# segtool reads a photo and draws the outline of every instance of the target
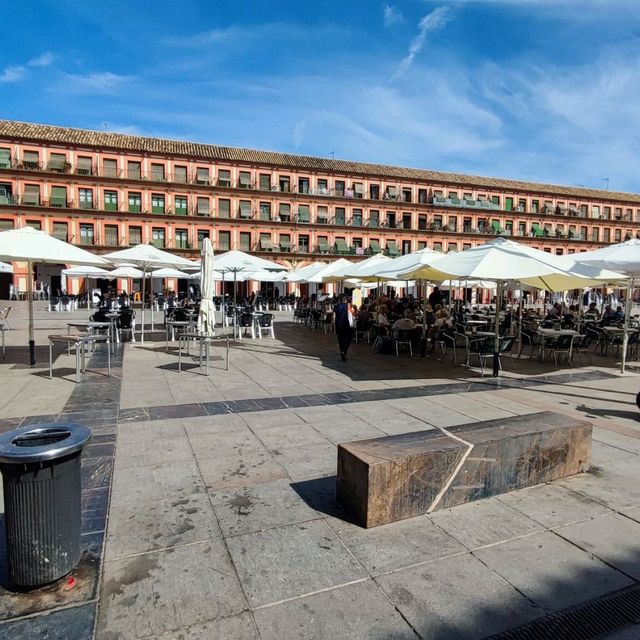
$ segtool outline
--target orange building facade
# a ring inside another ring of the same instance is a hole
[[[272,259],[295,268],[313,261],[341,258],[359,259],[380,251],[392,257],[426,247],[443,251],[462,250],[501,234],[557,255],[585,251],[640,235],[640,195],[533,183],[200,144],[14,122],[0,121],[0,230],[30,225],[96,253],[105,253],[146,241],[194,260],[204,237],[210,237],[216,252],[237,249]],[[27,289],[24,265],[14,264],[14,285],[21,290]],[[49,267],[47,277],[56,277]]]

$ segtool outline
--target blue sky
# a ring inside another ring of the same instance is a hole
[[[0,28],[0,118],[130,133],[441,170],[603,188],[608,177],[611,190],[640,191],[640,0],[450,0],[343,1],[181,0],[177,2],[133,2],[129,0],[34,0],[5,7]]]

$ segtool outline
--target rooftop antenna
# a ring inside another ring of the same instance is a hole
[[[102,125],[105,131],[108,131],[109,129],[109,123],[107,122],[103,122]]]
[[[335,160],[335,151],[330,151],[328,155],[331,155],[332,159]]]
[[[609,184],[610,182],[609,178],[602,178],[601,180],[606,183],[606,189],[608,192],[609,188]]]

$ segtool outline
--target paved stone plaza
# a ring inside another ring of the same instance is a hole
[[[0,586],[0,639],[111,640],[122,638],[261,640],[319,639],[432,640],[478,639],[561,612],[615,592],[640,586],[640,415],[634,403],[640,380],[634,370],[620,377],[614,361],[598,357],[572,369],[556,369],[547,363],[505,360],[506,373],[498,380],[435,359],[374,355],[366,343],[353,345],[348,362],[340,362],[334,335],[292,324],[291,313],[279,313],[275,339],[245,340],[232,346],[230,370],[225,372],[222,348],[215,348],[210,378],[191,359],[179,373],[175,342],[166,352],[163,331],[152,341],[119,348],[108,379],[104,349],[95,353],[80,384],[75,384],[75,357],[56,350],[53,381],[48,379],[46,335],[66,331],[66,321],[87,317],[87,311],[51,315],[37,302],[38,367],[26,367],[26,304],[13,303],[6,359],[0,362],[0,429],[33,422],[76,421],[91,427],[95,435],[83,458],[83,556],[73,589],[63,582],[31,593],[14,593]],[[532,413],[547,409],[590,420],[594,424],[593,467],[587,474],[367,530],[352,524],[335,500],[336,446],[342,442]],[[640,628],[628,624],[598,637],[623,640],[640,637]],[[0,536],[1,585],[7,585],[4,538]]]

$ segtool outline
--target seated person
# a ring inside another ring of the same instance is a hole
[[[393,323],[392,328],[393,330],[412,331],[415,327],[415,323],[409,310],[405,310],[403,317],[400,318]]]
[[[561,316],[562,309],[560,303],[555,303],[546,315],[545,320],[560,320]]]

